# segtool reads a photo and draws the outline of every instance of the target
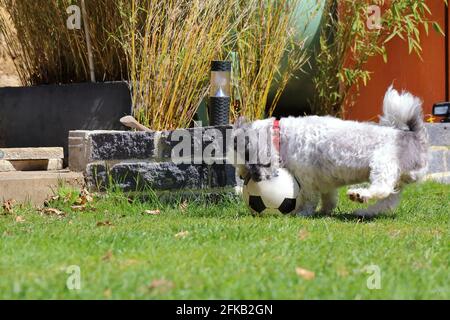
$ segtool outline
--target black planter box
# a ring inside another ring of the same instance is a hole
[[[68,149],[68,134],[70,130],[126,130],[119,121],[122,116],[131,114],[131,94],[126,82],[111,82],[109,83],[86,83],[62,85],[49,85],[30,87],[6,88],[0,88],[0,147],[64,147],[65,158],[67,159]]]

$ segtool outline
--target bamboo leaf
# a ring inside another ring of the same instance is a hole
[[[393,39],[397,34],[395,31],[389,35],[385,40],[384,43],[387,43]]]
[[[428,22],[426,22],[422,25],[424,25],[425,32],[428,37],[429,34],[429,26]]]
[[[432,25],[435,31],[440,34],[444,36],[445,36],[445,34],[440,26],[437,22],[433,22]]]

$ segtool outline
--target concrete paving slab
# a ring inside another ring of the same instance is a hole
[[[35,160],[58,159],[64,159],[64,152],[62,147],[43,147],[41,148],[0,148],[0,158],[3,160]]]
[[[0,199],[2,202],[13,198],[18,203],[30,203],[35,206],[40,206],[44,204],[45,200],[52,196],[61,184],[81,189],[84,184],[84,177],[82,173],[77,173],[66,170],[62,170],[58,171],[32,171],[0,172]]]

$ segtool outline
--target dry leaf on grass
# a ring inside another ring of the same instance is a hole
[[[49,201],[57,201],[61,198],[60,197],[59,195],[53,195],[55,196],[51,196],[48,200]]]
[[[348,270],[344,267],[340,267],[339,269],[338,267],[337,274],[341,277],[347,277],[349,274]]]
[[[72,208],[71,209],[74,211],[80,211],[78,212],[86,211],[87,208],[86,205],[74,205],[70,207]]]
[[[13,212],[14,206],[16,202],[15,200],[11,199],[10,199],[3,202],[3,209],[4,213],[8,214],[12,214]]]
[[[98,227],[105,226],[115,226],[109,221],[100,221],[96,223],[97,228]]]
[[[174,287],[174,283],[170,281],[163,279],[155,279],[148,285],[148,289],[152,291],[165,292],[172,289]]]
[[[127,267],[141,263],[140,262],[140,261],[136,259],[126,259],[128,260],[121,261],[119,262],[122,267]]]
[[[71,193],[66,193],[62,198],[61,195],[54,195],[49,197],[44,203],[45,206],[51,206],[52,204],[53,203],[62,200],[65,204],[71,201],[72,195]]]
[[[160,215],[161,211],[160,213],[160,210],[145,210],[144,213],[148,215]]]
[[[111,250],[110,250],[108,251],[107,251],[105,255],[102,258],[102,260],[106,262],[106,261],[110,261],[113,257],[113,254]]]
[[[305,229],[301,229],[298,234],[298,238],[303,241],[304,240],[308,238],[310,233],[306,230]]]
[[[44,208],[40,210],[41,214],[48,215],[52,215],[56,216],[61,217],[65,216],[65,213],[58,209],[54,208]]]
[[[315,278],[315,273],[312,271],[299,267],[297,267],[296,270],[296,274],[306,280],[311,280]]]
[[[77,200],[75,201],[76,205],[85,205],[88,203],[93,202],[94,198],[88,190],[84,188],[80,193],[80,194]]]
[[[189,235],[189,231],[182,231],[176,234],[175,235],[176,238],[184,238],[188,236]]]
[[[107,299],[110,299],[112,296],[112,290],[108,288],[108,289],[105,290],[103,294],[105,295],[103,296]]]
[[[26,222],[25,221],[25,220],[22,216],[18,216],[15,218],[15,222],[20,223]]]
[[[186,200],[182,202],[179,206],[180,211],[183,213],[185,213],[188,207],[188,201]]]
[[[61,198],[60,197],[59,195],[53,195],[55,196],[51,196],[47,198],[44,202],[44,206],[46,206],[46,207],[51,205],[53,201],[54,202],[57,201]]]
[[[72,201],[72,194],[70,193],[68,193],[64,196],[63,203],[66,204]]]
[[[396,238],[401,235],[401,231],[399,230],[390,230],[392,231],[388,231],[390,232],[388,233],[391,238]]]

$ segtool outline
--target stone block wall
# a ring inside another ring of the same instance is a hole
[[[426,124],[428,132],[430,145],[429,160],[429,168],[427,176],[427,179],[450,184],[450,123],[436,123],[432,124]]]
[[[112,181],[126,191],[136,191],[149,187],[155,190],[202,189],[233,188],[236,184],[235,169],[230,165],[225,163],[227,137],[231,132],[231,127],[227,126],[220,127],[205,127],[192,129],[158,132],[106,131],[71,131],[69,135],[69,168],[73,171],[85,173],[87,185],[92,189],[105,189]],[[183,152],[179,147],[184,137],[190,147],[191,154]],[[178,147],[176,157],[173,157],[173,150]]]

